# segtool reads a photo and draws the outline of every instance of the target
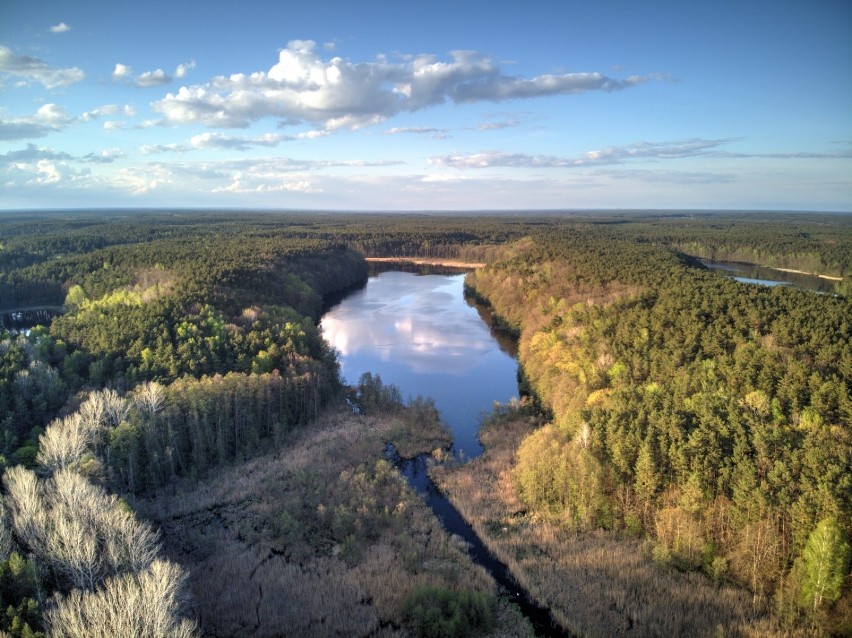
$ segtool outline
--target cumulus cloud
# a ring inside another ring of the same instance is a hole
[[[37,58],[21,55],[15,55],[10,48],[0,45],[0,76],[11,76],[22,78],[22,84],[28,84],[33,81],[39,82],[46,88],[50,89],[67,86],[80,81],[84,79],[85,75],[81,69],[75,67],[65,68],[58,68],[50,66],[47,62]]]
[[[431,55],[410,56],[393,63],[382,57],[373,61],[357,63],[338,56],[323,58],[312,41],[293,40],[279,52],[278,61],[266,71],[217,77],[202,85],[185,86],[154,103],[154,108],[172,123],[198,123],[211,127],[241,128],[266,117],[278,118],[288,125],[307,123],[323,130],[354,129],[381,122],[397,113],[413,111],[449,101],[459,103],[506,100],[581,93],[591,91],[613,91],[631,88],[648,81],[665,79],[662,75],[633,76],[621,80],[596,73],[551,74],[528,78],[508,75],[490,58],[468,51],[453,51],[448,62]]]
[[[120,80],[127,79],[132,77],[132,69],[128,66],[121,63],[117,63],[114,68],[112,75],[113,80]]]
[[[174,73],[174,77],[179,79],[185,77],[189,70],[194,69],[196,65],[195,60],[191,60],[185,63],[179,64]]]
[[[52,132],[61,130],[73,122],[74,118],[70,117],[63,108],[55,104],[49,103],[40,107],[34,115],[6,120],[0,120],[0,140],[14,140],[43,137]]]
[[[55,34],[64,33],[70,31],[71,27],[64,22],[60,22],[59,24],[51,26],[49,29],[50,32]]]
[[[136,78],[136,84],[142,88],[160,86],[171,83],[172,79],[164,70],[159,68],[153,71],[145,71]]]
[[[121,114],[130,115],[134,113],[133,107],[126,105],[124,107],[114,104],[107,104],[83,113],[79,119],[85,122],[95,120],[103,116],[115,116]]]
[[[107,104],[85,112],[79,116],[70,116],[62,106],[51,103],[42,106],[32,115],[4,120],[0,120],[0,140],[11,140],[43,137],[52,132],[60,131],[73,124],[89,122],[108,116],[122,116],[130,117],[135,115],[135,109],[129,105]],[[123,128],[124,123],[119,121],[107,121],[103,123],[105,129],[116,128]]]
[[[172,83],[175,78],[183,78],[196,64],[193,59],[188,62],[182,63],[177,66],[172,76],[161,68],[135,75],[131,66],[120,63],[116,64],[111,75],[114,81],[123,82],[130,82],[141,88],[147,88],[161,86]]]

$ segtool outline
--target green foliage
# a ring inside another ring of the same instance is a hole
[[[223,214],[7,216],[0,224],[0,309],[67,305],[67,313],[27,336],[0,334],[0,453],[11,463],[33,464],[37,435],[76,391],[108,384],[124,390],[151,378],[169,384],[163,408],[147,412],[136,407],[98,442],[105,457],[104,477],[136,493],[160,486],[176,475],[194,475],[255,452],[313,416],[339,386],[338,366],[315,327],[326,295],[363,281],[368,271],[362,255],[482,258],[494,264],[468,277],[468,290],[493,304],[498,322],[521,333],[522,379],[555,421],[523,444],[513,475],[524,500],[534,509],[574,527],[617,527],[654,536],[661,555],[679,567],[702,567],[716,580],[732,578],[762,593],[794,574],[813,602],[825,608],[834,591],[808,575],[804,553],[823,520],[833,519],[843,541],[852,529],[852,431],[852,301],[788,289],[747,287],[702,270],[690,256],[737,259],[846,277],[837,292],[850,291],[852,223],[843,215],[591,214],[544,218]],[[305,501],[332,536],[314,535],[312,542],[357,548],[360,514],[344,507],[324,510],[312,496]],[[392,525],[392,485],[374,468],[341,481],[378,499],[376,515]],[[357,400],[366,412],[402,405],[398,391],[369,376],[359,383]],[[434,407],[417,403],[413,419],[433,420]],[[17,618],[27,616],[24,594],[10,603]],[[280,527],[294,533],[283,511]]]
[[[403,602],[403,613],[406,623],[417,636],[424,638],[464,638],[478,632],[485,632],[494,625],[494,598],[492,594],[467,590],[452,590],[429,586],[416,588]]]
[[[355,401],[361,410],[367,414],[377,411],[393,411],[401,408],[403,404],[402,397],[398,388],[394,385],[385,385],[379,374],[373,375],[369,371],[360,376],[356,391]]]
[[[12,552],[8,558],[0,563],[0,603],[5,611],[0,617],[0,628],[15,638],[30,638],[43,637],[39,601],[44,597],[37,564],[33,561],[24,558],[16,552]]]
[[[780,585],[820,519],[833,518],[843,539],[852,531],[852,477],[847,459],[852,458],[852,322],[852,301],[793,289],[746,286],[696,267],[689,260],[659,246],[632,240],[627,224],[605,241],[591,233],[551,234],[519,246],[512,257],[468,276],[468,283],[521,331],[520,358],[530,388],[552,412],[554,423],[532,434],[521,444],[513,474],[520,496],[532,510],[577,526],[576,503],[587,502],[614,513],[616,526],[636,535],[639,523],[655,541],[654,556],[661,562],[689,569],[703,568],[715,581],[735,580],[764,596]],[[581,448],[595,460],[601,480],[578,483]],[[601,526],[606,516],[597,515],[592,525]],[[588,430],[580,436],[577,429],[581,422]]]

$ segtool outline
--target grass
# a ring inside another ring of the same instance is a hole
[[[521,440],[540,424],[536,420],[511,412],[487,421],[479,435],[486,453],[468,464],[435,466],[431,476],[475,530],[489,549],[508,566],[517,580],[569,631],[580,636],[740,636],[744,637],[803,636],[808,634],[782,629],[764,609],[754,607],[751,593],[727,584],[716,585],[704,575],[655,564],[643,539],[622,537],[606,532],[577,533],[529,515],[519,500],[509,474]]]
[[[190,585],[194,595],[194,613],[207,636],[405,636],[417,631],[411,622],[410,601],[414,592],[435,589],[457,592],[460,599],[493,600],[495,622],[489,636],[532,636],[529,626],[511,604],[499,597],[490,575],[471,562],[459,537],[450,536],[382,454],[387,441],[410,454],[429,451],[447,444],[446,433],[437,421],[424,419],[421,410],[394,412],[361,417],[341,406],[327,410],[314,424],[293,434],[275,451],[228,468],[197,483],[187,479],[138,504],[141,511],[161,525],[167,555],[191,570]]]

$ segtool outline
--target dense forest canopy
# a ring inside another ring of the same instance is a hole
[[[739,583],[761,600],[773,600],[780,618],[836,630],[851,617],[847,557],[852,523],[852,301],[852,216],[823,214],[706,213],[686,212],[658,214],[640,212],[456,216],[163,212],[6,215],[0,222],[0,311],[50,309],[55,319],[26,333],[0,332],[0,452],[6,473],[0,582],[7,612],[0,629],[16,636],[55,632],[108,590],[182,576],[148,547],[144,559],[119,558],[87,568],[85,558],[56,554],[70,531],[49,526],[42,512],[69,512],[67,492],[93,490],[87,498],[114,518],[89,517],[76,528],[96,535],[95,553],[110,547],[113,525],[144,537],[148,530],[122,518],[108,491],[142,495],[181,477],[196,477],[276,446],[287,432],[310,421],[341,390],[336,357],[316,328],[326,296],[366,280],[366,257],[411,256],[478,261],[490,264],[468,277],[469,291],[491,304],[505,325],[519,335],[523,380],[551,421],[524,440],[512,471],[519,493],[533,512],[579,530],[598,529],[653,538],[660,561]],[[835,277],[837,295],[743,285],[704,269],[696,258],[739,260]],[[167,606],[173,635],[191,635],[178,598],[147,603]]]

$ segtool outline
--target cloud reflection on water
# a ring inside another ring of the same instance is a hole
[[[345,304],[332,309],[323,319],[321,325],[324,336],[345,358],[352,360],[375,358],[383,362],[393,361],[419,374],[435,373],[461,375],[468,373],[482,363],[483,358],[497,347],[476,313],[467,306],[457,293],[449,292],[459,285],[450,278],[438,280],[402,273],[390,272],[380,275],[379,281],[354,295]]]

